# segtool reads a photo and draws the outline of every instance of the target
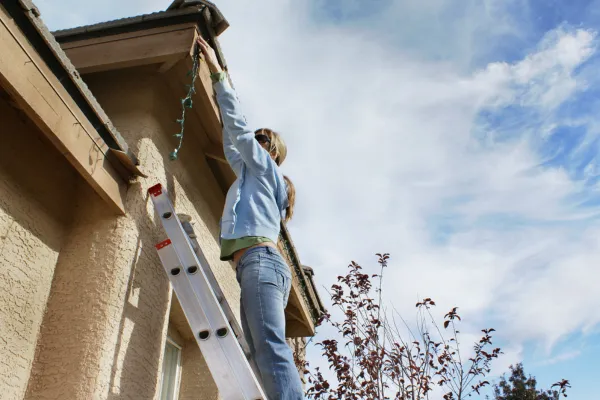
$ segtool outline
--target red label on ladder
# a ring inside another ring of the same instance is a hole
[[[159,183],[149,188],[148,191],[152,196],[160,196],[158,195],[162,194],[162,185]]]
[[[169,245],[171,245],[171,240],[169,239],[167,239],[155,245],[156,249],[159,250]]]

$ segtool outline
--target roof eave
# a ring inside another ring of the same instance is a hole
[[[197,5],[201,5],[206,6],[210,10],[212,26],[217,37],[218,36],[229,27],[229,23],[227,20],[215,4],[209,1],[203,0],[174,0],[172,4],[166,9],[168,10],[179,9],[183,8]]]
[[[19,27],[28,37],[29,41],[56,76],[76,103],[92,124],[100,136],[111,150],[107,155],[111,161],[124,178],[130,178],[137,175],[144,175],[136,168],[139,163],[136,157],[129,149],[128,145],[112,123],[83,81],[74,67],[40,17],[40,12],[31,0],[15,0],[2,3],[12,16]]]

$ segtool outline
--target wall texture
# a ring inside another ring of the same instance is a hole
[[[181,386],[179,396],[179,400],[218,400],[219,396],[218,391],[211,376],[208,372],[207,366],[195,340],[191,339],[184,343],[182,354],[182,375]]]
[[[75,186],[79,179],[63,157],[45,139],[23,114],[11,107],[6,99],[0,98],[1,143],[0,148],[0,393],[0,399],[22,399],[25,392],[35,351],[38,334],[43,317],[55,267],[71,217],[69,210],[71,204]]]
[[[160,182],[168,189],[177,211],[191,215],[198,238],[233,309],[239,309],[239,290],[231,265],[219,261],[218,222],[224,198],[203,156],[201,136],[191,130],[186,135],[186,142],[178,161],[172,162],[167,158],[175,144],[173,133],[177,132],[176,120],[180,115],[179,100],[171,95],[161,75],[149,69],[133,69],[102,73],[85,78],[87,83],[117,128],[140,159],[142,169],[149,177],[130,184],[125,201],[128,216],[118,218],[110,214],[97,195],[84,185],[79,186],[73,210],[74,220],[58,259],[26,399],[150,399],[158,397],[164,342],[169,320],[170,300],[169,285],[153,246],[165,237],[147,193],[149,187]],[[216,398],[208,392],[206,397],[199,397],[191,377],[209,374],[200,363],[201,355],[187,342],[184,346],[183,362],[194,367],[188,368],[183,377],[182,396],[196,391],[193,398]]]

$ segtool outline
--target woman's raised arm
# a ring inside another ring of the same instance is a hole
[[[248,127],[235,92],[224,75],[221,75],[219,80],[214,85],[223,123],[223,140],[225,156],[236,173],[241,169],[240,161],[243,161],[246,165],[257,173],[262,173],[266,171],[269,165],[270,157],[268,153],[255,139],[254,131]],[[197,42],[201,50],[205,60],[212,74],[223,74],[222,69],[218,62],[215,52],[203,38],[199,37]]]

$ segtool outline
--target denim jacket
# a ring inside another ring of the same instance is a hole
[[[286,186],[283,176],[277,165],[267,152],[255,139],[254,131],[248,128],[235,93],[227,81],[223,80],[214,84],[223,124],[223,144],[225,157],[235,173],[237,178],[228,190],[221,222],[221,238],[226,239],[235,239],[247,236],[261,236],[266,237],[277,243],[279,235],[281,219],[285,216],[285,209],[288,205]]]

